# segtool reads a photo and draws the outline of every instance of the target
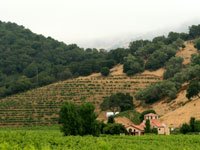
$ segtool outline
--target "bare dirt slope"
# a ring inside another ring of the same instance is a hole
[[[197,99],[194,99],[190,102],[189,102],[182,106],[172,111],[169,111],[169,112],[165,114],[160,118],[162,122],[171,127],[177,127],[182,125],[182,124],[187,122],[188,123],[191,117],[194,117],[198,120],[200,120],[200,99],[196,98]]]
[[[161,68],[155,71],[152,71],[146,70],[141,74],[144,74],[155,75],[161,77],[163,77],[163,75],[165,71],[165,69],[163,68]]]

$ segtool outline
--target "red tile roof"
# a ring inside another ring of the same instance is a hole
[[[145,115],[143,116],[157,116],[159,115],[152,113],[150,113]]]
[[[143,131],[144,131],[144,126],[143,125],[139,125],[131,124],[132,125],[127,125],[126,128],[130,127],[130,126],[140,130]]]
[[[158,121],[160,120],[152,120],[152,123],[157,127],[161,127],[159,128],[165,127]]]

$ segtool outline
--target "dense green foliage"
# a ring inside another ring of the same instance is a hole
[[[45,85],[58,81],[68,79],[72,77],[82,76],[86,76],[94,72],[100,72],[101,68],[105,67],[112,68],[116,63],[114,60],[108,57],[108,53],[104,50],[89,49],[83,50],[85,49],[79,48],[76,44],[67,45],[62,42],[58,42],[50,37],[47,38],[41,35],[34,34],[30,30],[26,29],[22,26],[18,26],[17,24],[8,22],[9,23],[0,22],[0,92],[0,97],[2,97],[27,90],[31,88],[39,87]]]
[[[140,57],[136,57],[130,54],[126,57],[124,57],[124,61],[123,72],[127,73],[127,75],[133,75],[137,73],[139,73],[143,71],[144,71],[144,62]]]
[[[193,25],[190,27],[189,28],[189,34],[190,38],[194,38],[192,39],[199,37],[200,37],[200,24],[198,25]]]
[[[128,110],[132,110],[134,106],[133,101],[133,97],[128,93],[124,94],[119,92],[120,93],[113,94],[109,97],[104,98],[104,100],[100,106],[101,108],[101,110],[108,110],[108,109],[115,113],[115,112],[120,111],[122,112]]]
[[[151,85],[146,88],[143,89],[138,92],[135,96],[136,99],[143,100],[147,103],[152,103],[161,99],[165,97],[170,97],[168,98],[172,99],[176,98],[177,89],[176,88],[176,84],[174,82],[170,81],[166,81],[168,80],[160,82],[159,82],[151,84]]]
[[[194,119],[196,118],[192,117],[191,116],[189,124],[185,123],[181,126],[180,131],[180,132],[184,134],[191,133],[195,132],[198,133],[200,132],[200,120],[196,120]]]
[[[192,80],[189,84],[189,88],[188,86],[187,91],[186,97],[189,99],[193,97],[198,96],[200,99],[200,94],[199,96],[200,90],[200,82],[196,80]]]
[[[190,126],[186,123],[185,123],[181,126],[180,131],[181,133],[185,134],[191,131]]]
[[[121,133],[127,133],[127,131],[125,127],[121,124],[115,123],[110,123],[105,126],[107,127],[104,127],[103,132],[105,134],[115,135],[119,135]]]
[[[101,70],[101,74],[104,76],[108,76],[110,72],[109,68],[105,67],[104,66]]]
[[[145,129],[144,127],[145,133],[151,133],[151,129],[150,120],[148,118],[145,123]]]
[[[108,122],[106,123],[115,123],[114,116],[112,115],[108,117]]]
[[[194,41],[194,45],[196,49],[197,48],[199,51],[200,49],[200,39],[198,39]]]
[[[66,136],[69,135],[91,135],[98,136],[100,133],[100,123],[96,120],[97,116],[98,115],[94,112],[95,108],[93,104],[89,102],[87,103],[85,103],[79,106],[76,106],[74,103],[70,102],[71,103],[66,102],[61,108],[60,112],[59,116],[60,115],[59,119],[62,126],[61,125],[61,130]]]
[[[163,36],[155,37],[152,41],[144,40],[139,40],[131,42],[129,46],[130,52],[132,55],[125,57],[124,62],[124,72],[128,74],[128,75],[132,75],[136,73],[142,72],[144,69],[155,70],[165,65],[165,64],[171,57],[175,56],[177,48],[179,47],[183,47],[183,40],[186,40],[187,38],[183,36],[183,33],[181,34],[173,32],[170,32],[167,38]],[[147,60],[145,64],[144,60]]]
[[[164,74],[164,79],[167,79],[173,77],[174,75],[182,70],[183,66],[182,64],[184,60],[182,57],[172,57],[166,64],[165,66],[166,70]]]
[[[195,150],[200,149],[200,145],[199,141],[200,139],[199,135],[179,135],[161,136],[163,135],[151,136],[147,135],[141,136],[103,136],[99,137],[87,136],[63,136],[59,130],[40,130],[42,129],[34,130],[26,130],[22,128],[18,130],[6,129],[0,131],[0,149],[5,150],[70,150],[126,150],[130,149],[139,150],[151,150],[149,149],[158,150]]]
[[[192,117],[191,116],[190,123],[191,132],[195,132],[195,119],[196,118]]]

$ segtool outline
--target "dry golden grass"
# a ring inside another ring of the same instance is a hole
[[[186,41],[188,42],[184,42],[184,43],[186,47],[184,49],[180,48],[179,49],[176,55],[177,57],[181,57],[185,59],[184,60],[183,64],[185,65],[189,63],[190,63],[190,59],[192,54],[197,54],[198,52],[198,50],[196,48],[195,49],[193,44],[192,41]]]
[[[198,120],[200,120],[200,99],[198,98],[196,98],[191,101],[182,106],[182,105],[176,109],[172,111],[170,111],[162,116],[160,119],[162,122],[171,127],[175,127],[180,126],[184,123],[189,123],[189,121],[191,117],[195,117]],[[183,96],[185,96],[184,94]]]
[[[146,74],[153,75],[161,77],[163,77],[163,75],[165,71],[165,69],[163,68],[161,68],[155,71],[152,71],[146,70],[141,74]]]

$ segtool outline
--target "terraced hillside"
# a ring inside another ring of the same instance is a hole
[[[159,76],[144,74],[136,75],[132,77],[128,77],[122,74],[116,74],[115,73],[120,71],[115,68],[121,68],[121,64],[112,69],[113,75],[106,77],[98,76],[82,77],[75,79],[68,80],[40,88],[36,89],[23,93],[8,97],[0,100],[0,126],[13,126],[36,125],[42,125],[53,124],[57,123],[58,119],[58,115],[59,109],[62,104],[67,101],[72,101],[78,104],[89,101],[93,102],[96,106],[96,111],[99,112],[99,104],[103,101],[103,97],[111,95],[111,93],[119,92],[128,92],[133,95],[138,89],[143,88],[150,84],[152,82],[157,82],[163,79]]]

